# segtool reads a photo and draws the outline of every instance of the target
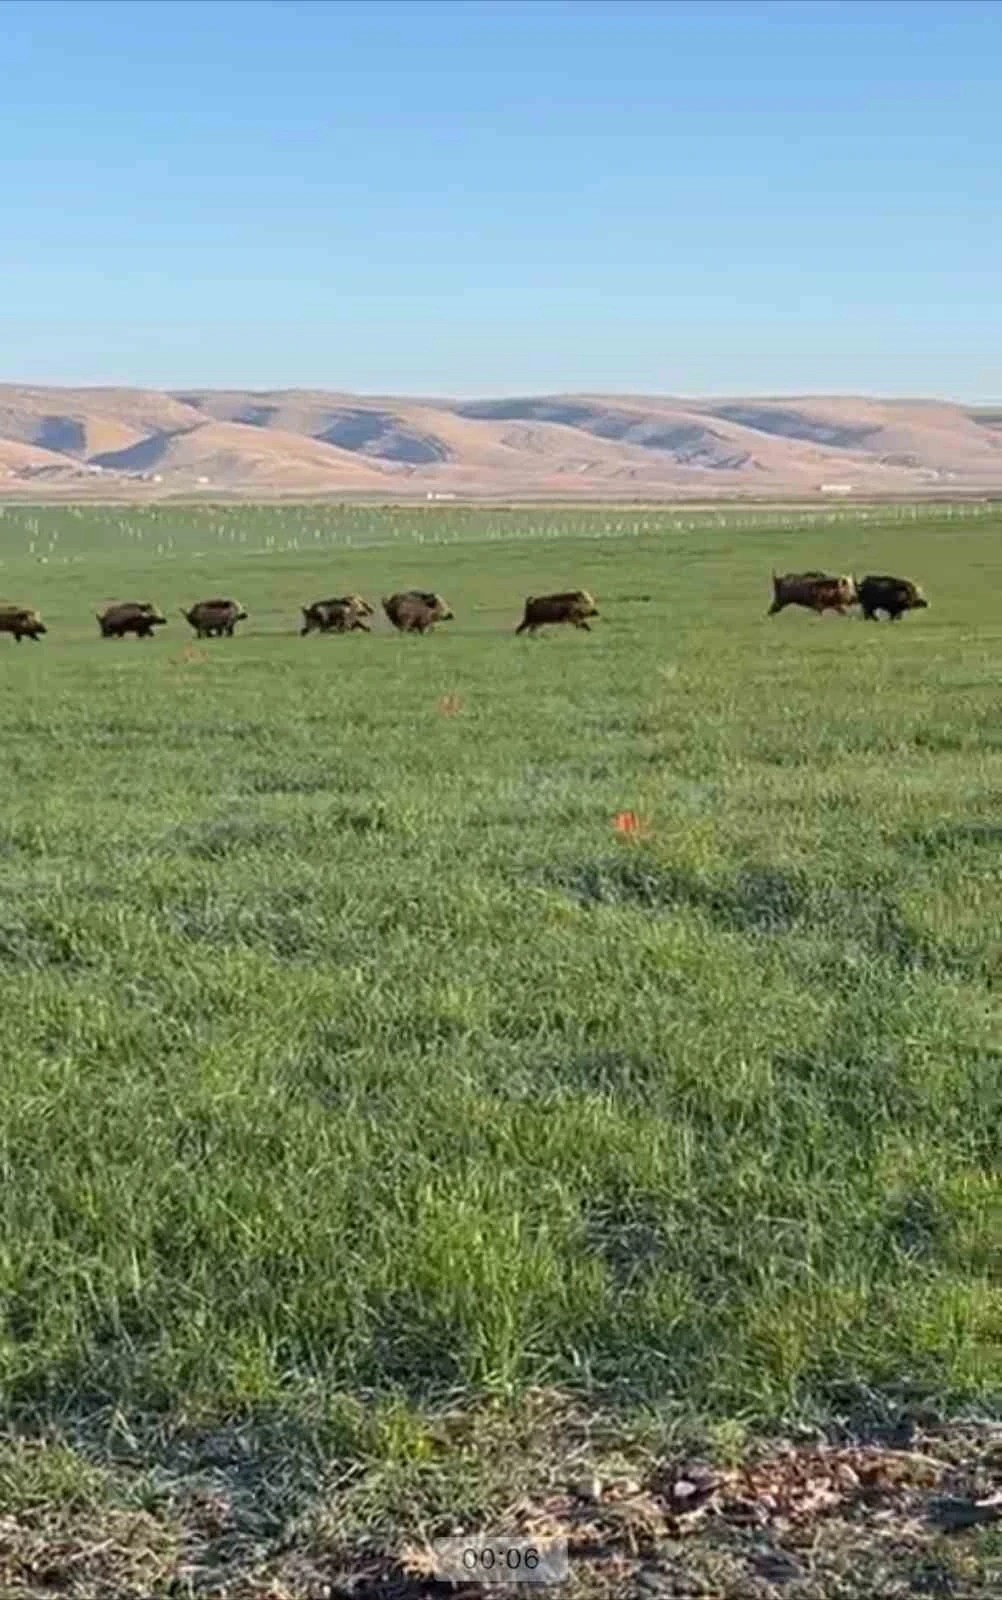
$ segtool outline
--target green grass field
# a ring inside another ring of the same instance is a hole
[[[424,1470],[442,1408],[496,1402],[514,1416],[534,1389],[561,1392],[621,1423],[725,1437],[902,1404],[992,1410],[1002,1389],[1002,1301],[999,1290],[1002,1081],[1002,529],[998,515],[689,516],[665,512],[286,509],[24,510],[0,516],[0,599],[37,604],[51,631],[38,646],[0,638],[3,807],[0,813],[0,1382],[9,1423],[8,1493],[28,1481],[24,1440],[41,1426],[75,1452],[97,1418],[140,1437],[247,1421],[287,1460],[302,1427],[334,1428],[341,1457]],[[789,612],[767,620],[771,567],[901,572],[924,584],[931,606],[893,626]],[[298,638],[299,605],[327,594],[415,586],[441,589],[457,616],[426,639],[394,636],[380,613],[371,636]],[[582,584],[598,597],[595,631],[513,638],[524,594]],[[93,613],[110,599],[153,599],[170,619],[153,642],[100,641]],[[213,593],[236,595],[251,614],[234,639],[195,643],[177,608]],[[448,1494],[465,1504],[473,1477],[444,1463]],[[44,1480],[50,1499],[81,1481],[69,1468]]]

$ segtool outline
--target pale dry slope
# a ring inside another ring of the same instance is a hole
[[[716,417],[726,416],[785,441],[812,436],[819,442],[829,443],[851,460],[963,475],[1002,472],[1002,420],[986,409],[967,408],[938,401],[892,401],[829,397],[769,402],[738,400],[711,403],[706,409]]]
[[[875,492],[905,492],[923,481],[916,474],[980,468],[990,478],[998,469],[997,453],[983,430],[959,408],[938,403],[805,400],[792,403],[756,401],[691,402],[662,397],[553,396],[478,402],[420,401],[303,391],[246,393],[190,392],[182,398],[207,413],[256,426],[301,431],[376,459],[397,461],[419,480],[411,486],[471,492],[478,487],[547,492],[582,491],[599,482],[618,492],[633,486],[645,492],[812,490],[822,481],[844,477]]]
[[[13,439],[85,462],[103,452],[122,450],[155,433],[200,424],[201,416],[161,392],[126,389],[64,389],[0,385],[0,438]]]
[[[176,487],[191,486],[204,477],[214,486],[231,492],[258,487],[326,491],[334,479],[346,489],[371,490],[380,488],[388,470],[359,456],[316,442],[307,437],[278,430],[263,430],[246,425],[203,420],[177,431],[154,433],[124,451],[102,454],[92,459],[109,472],[154,474]]]
[[[739,495],[813,495],[825,484],[849,484],[860,494],[910,495],[930,491],[1002,489],[1002,413],[944,402],[843,397],[725,398],[693,400],[668,396],[549,395],[469,401],[350,395],[333,391],[160,391],[88,388],[64,389],[0,385],[0,494],[181,494],[423,497],[436,494],[601,498]]]
[[[2,480],[9,474],[15,475],[31,472],[37,473],[46,472],[65,473],[76,465],[62,455],[27,444],[16,439],[0,437],[0,493],[3,487]]]

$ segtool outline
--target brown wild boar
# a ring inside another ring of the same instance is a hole
[[[328,632],[371,631],[364,618],[374,615],[374,609],[362,596],[354,594],[315,602],[308,606],[301,608],[304,622],[300,632],[302,637],[313,631]]]
[[[18,645],[25,636],[37,642],[40,636],[46,634],[47,630],[38,612],[34,608],[11,605],[0,605],[0,633],[11,633]]]
[[[767,615],[775,615],[790,604],[814,611],[819,616],[826,610],[833,610],[844,616],[848,614],[848,608],[855,602],[857,592],[854,578],[850,575],[835,576],[816,571],[772,575],[774,595]]]
[[[523,619],[516,629],[516,635],[528,630],[530,636],[534,636],[540,627],[548,623],[562,624],[568,623],[579,629],[591,631],[587,619],[600,616],[593,598],[585,589],[558,593],[542,596],[529,596],[525,602]]]
[[[434,592],[416,591],[404,591],[382,599],[383,609],[390,622],[398,631],[424,633],[430,631],[437,621],[453,620],[453,613],[441,596]]]
[[[886,575],[866,575],[858,586],[858,598],[865,620],[877,620],[877,612],[884,611],[891,621],[897,621],[906,611],[927,608],[928,603],[918,585],[909,580]]]
[[[198,638],[218,637],[222,636],[233,637],[235,623],[247,619],[247,613],[239,603],[230,599],[213,598],[199,602],[187,611],[182,608],[182,614],[193,628]]]
[[[123,639],[127,633],[134,633],[139,639],[152,637],[154,628],[166,624],[166,619],[156,606],[150,603],[126,602],[110,606],[102,613],[97,614],[101,637]]]

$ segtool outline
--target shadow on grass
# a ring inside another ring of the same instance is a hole
[[[23,915],[12,909],[0,915],[0,971],[35,972],[54,968],[67,975],[86,972],[100,965],[100,951],[90,948],[78,930],[47,913],[33,912]]]
[[[925,963],[931,954],[927,941],[908,925],[893,895],[885,891],[812,881],[805,872],[768,866],[745,867],[732,876],[703,876],[685,868],[661,866],[650,861],[612,859],[558,872],[551,881],[584,907],[608,906],[638,909],[658,914],[687,909],[702,912],[719,928],[730,933],[779,934],[797,930],[837,934],[863,944],[871,954],[906,970]]]
[[[302,816],[291,820],[270,820],[252,817],[224,817],[171,829],[164,837],[162,848],[171,855],[180,851],[197,860],[214,861],[254,850],[294,851],[327,835],[343,832],[359,835],[390,832],[391,822],[384,804],[339,803],[315,815]]]
[[[911,853],[930,859],[937,859],[960,852],[985,851],[997,852],[1002,846],[1002,824],[984,821],[962,822],[943,823],[930,827],[907,829],[900,837],[900,844]]]
[[[243,775],[241,785],[245,792],[264,795],[317,794],[332,792],[338,787],[338,775],[333,772],[323,772],[319,774],[289,772],[285,773],[264,770]]]

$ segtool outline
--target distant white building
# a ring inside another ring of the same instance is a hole
[[[853,492],[853,484],[837,483],[839,484],[821,484],[819,487],[821,493],[831,495],[847,495]]]

